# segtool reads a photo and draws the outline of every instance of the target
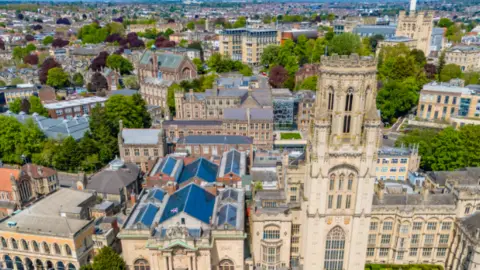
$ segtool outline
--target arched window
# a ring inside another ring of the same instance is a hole
[[[57,262],[57,270],[65,270],[65,266],[64,266],[63,262]]]
[[[8,247],[6,239],[3,237],[1,237],[2,246],[3,248],[7,248]]]
[[[17,268],[15,269],[20,270],[24,270],[24,266],[22,260],[18,257],[13,258],[15,259],[15,264]]]
[[[36,269],[34,267],[34,265],[31,259],[30,258],[26,258],[25,261],[25,266],[27,270],[32,270]],[[56,269],[59,270],[64,270],[62,269]]]
[[[14,249],[18,249],[18,245],[16,240],[13,238],[11,238],[11,242],[13,250]]]
[[[65,247],[65,251],[68,256],[71,256],[72,254],[71,247],[70,249],[69,245],[66,244]]]
[[[61,251],[59,245],[56,243],[53,244],[55,254],[61,254]]]
[[[32,243],[34,251],[37,252],[39,252],[39,247],[37,242],[35,241],[32,242]]]
[[[331,191],[333,191],[335,187],[335,174],[331,174],[330,176],[329,189]]]
[[[349,176],[347,187],[348,190],[351,191],[353,187],[353,180],[354,176],[355,175],[351,174]]]
[[[12,269],[14,268],[13,263],[13,262],[10,256],[6,255],[5,254],[4,259],[6,266],[6,268]]]
[[[328,110],[333,110],[334,106],[334,91],[332,87],[329,88],[328,97]]]
[[[134,270],[150,270],[150,267],[148,261],[144,259],[137,259],[134,263]]]
[[[350,115],[345,115],[344,118],[343,129],[343,133],[350,133],[350,129],[351,117]]]
[[[22,239],[21,241],[23,249],[25,250],[29,250],[29,247],[27,242],[25,241],[27,240]]]
[[[326,270],[343,270],[343,264],[345,244],[345,234],[342,228],[338,226],[330,231],[327,236],[326,243],[325,255],[324,268]]]
[[[44,270],[44,266],[42,261],[40,259],[36,259],[35,263],[36,269],[40,270]]]
[[[263,239],[279,239],[280,237],[280,228],[277,226],[273,225],[269,225],[264,228],[263,237]]]
[[[50,249],[49,245],[45,242],[43,242],[42,246],[43,244],[43,251],[48,254],[50,254]]]
[[[342,190],[343,188],[344,178],[345,178],[344,174],[341,174],[339,178],[338,185],[338,190]]]
[[[463,212],[467,215],[470,214],[471,208],[472,208],[471,205],[467,205],[465,208],[465,212]]]
[[[68,266],[68,270],[76,270],[76,267],[71,263],[69,263]]]
[[[234,270],[235,268],[234,263],[230,260],[222,260],[219,264],[218,270]]]
[[[352,90],[349,90],[349,92],[346,96],[345,109],[346,112],[348,112],[352,111],[353,97],[353,95]]]

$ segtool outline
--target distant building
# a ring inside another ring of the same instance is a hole
[[[185,152],[190,156],[196,158],[202,156],[206,158],[216,157],[220,157],[231,149],[235,149],[239,151],[246,151],[253,154],[253,140],[251,137],[236,135],[191,135],[179,139],[176,144],[175,147],[176,152]]]
[[[95,196],[91,193],[69,189],[61,189],[36,202],[27,208],[0,221],[0,239],[2,247],[0,251],[1,263],[1,269],[66,269],[77,270],[82,266],[89,263],[93,257],[94,244],[92,240],[92,234],[94,230],[94,221],[89,218],[89,209],[95,202]]]
[[[55,119],[59,118],[64,119],[72,119],[75,117],[80,117],[84,115],[89,115],[92,109],[99,105],[103,107],[107,99],[103,97],[94,96],[90,97],[80,98],[56,102],[44,104],[44,106],[48,111],[51,118]]]
[[[140,84],[140,88],[139,92],[144,100],[148,105],[152,105],[161,106],[163,109],[168,107],[167,101],[168,89],[174,82],[152,77],[146,77]]]
[[[182,55],[151,50],[145,50],[144,54],[142,55],[138,64],[138,74],[141,85],[145,79],[149,77],[170,81],[179,82],[183,80],[189,80],[197,77],[197,72],[196,67],[187,56]]]
[[[445,52],[445,64],[455,64],[459,66],[463,72],[476,71],[480,71],[480,48],[472,45],[470,46],[461,45],[457,45],[450,48]]]
[[[40,91],[40,87],[32,84],[18,84],[20,85],[12,86],[8,86],[0,87],[0,105],[7,105],[11,102],[18,98],[28,98],[33,95],[37,95],[38,97],[38,92]]]
[[[281,33],[274,29],[262,29],[240,28],[235,29],[224,29],[220,35],[220,53],[223,55],[228,55],[234,60],[239,60],[246,64],[255,65],[259,65],[264,48],[270,45],[277,45],[280,43]]]
[[[414,8],[408,13],[405,11],[400,11],[398,19],[397,29],[395,35],[398,37],[407,37],[413,40],[415,44],[415,48],[424,52],[426,56],[430,55],[430,47],[432,36],[434,15],[434,11],[420,11],[416,12]]]
[[[419,169],[420,161],[420,157],[418,153],[418,149],[414,148],[399,148],[383,147],[379,149],[376,170],[376,175],[377,179],[386,180],[395,180],[404,182],[408,182],[408,178],[409,172],[415,172]]]

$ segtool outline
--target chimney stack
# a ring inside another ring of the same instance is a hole
[[[379,180],[377,185],[377,189],[376,192],[379,199],[379,200],[383,200],[384,196],[384,194],[385,184],[383,180]]]

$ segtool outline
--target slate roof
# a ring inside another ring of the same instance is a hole
[[[163,126],[175,125],[182,126],[187,126],[196,125],[207,126],[205,125],[212,126],[220,126],[222,125],[222,121],[214,120],[169,120],[162,122]]]
[[[384,199],[380,200],[377,195],[374,196],[372,205],[377,206],[413,206],[431,205],[436,206],[448,205],[453,206],[455,205],[455,199],[453,194],[428,194],[426,201],[421,194],[384,194]]]
[[[173,217],[182,212],[186,213],[192,217],[198,219],[204,223],[211,224],[210,220],[212,216],[216,197],[202,188],[195,184],[192,183],[177,191],[170,196],[166,204],[159,222],[161,223]]]
[[[158,135],[164,130],[160,129],[122,129],[122,136],[124,144],[130,144],[151,145],[155,145],[159,143],[159,137],[162,135]]]
[[[47,137],[55,140],[66,137],[71,136],[76,140],[80,140],[84,136],[85,132],[89,131],[89,120],[88,116],[76,117],[69,120],[60,118],[56,119],[48,118],[40,116],[35,113],[32,115],[27,115],[22,112],[18,114],[10,113],[12,112],[8,111],[3,115],[14,117],[21,123],[25,124],[28,119],[32,119],[36,125],[40,128]]]
[[[245,175],[246,167],[246,156],[244,152],[239,152],[237,149],[233,149],[229,151],[224,153],[223,154],[219,169],[218,174],[219,177],[223,177],[224,175],[232,173],[236,175],[241,177],[241,176]]]
[[[477,232],[480,228],[480,212],[476,211],[478,212],[473,213],[473,214],[463,218],[460,221],[462,225],[462,226],[466,231],[472,238],[476,238],[475,236]]]
[[[189,164],[184,167],[177,182],[179,184],[183,183],[195,177],[207,182],[212,183],[216,181],[217,172],[219,167],[215,164],[202,157],[201,157]]]
[[[434,182],[441,186],[445,186],[447,180],[453,180],[457,181],[461,185],[469,185],[478,186],[480,177],[480,168],[474,167],[467,167],[454,171],[439,171],[427,172],[427,174],[430,178]]]
[[[140,170],[138,166],[132,163],[124,163],[121,160],[115,159],[107,167],[102,170],[91,176],[87,184],[87,190],[94,190],[101,194],[105,193],[108,194],[119,194],[120,189],[128,186],[134,182],[138,179],[140,174]],[[119,163],[124,164],[119,168],[114,168]]]
[[[210,135],[206,136],[198,135],[190,135],[179,139],[178,144],[253,144],[253,140],[251,137],[235,135]]]
[[[150,59],[153,57],[153,53],[156,53],[159,68],[177,69],[185,58],[185,57],[186,56],[169,53],[167,53],[153,52],[149,50],[146,50],[144,54],[142,56],[140,60],[140,64],[148,64],[150,63]]]
[[[241,120],[246,121],[249,113],[249,115],[251,120],[268,120],[273,121],[273,110],[269,108],[263,109],[265,108],[249,108],[251,109],[243,108],[225,108],[224,111],[224,119],[227,120]]]

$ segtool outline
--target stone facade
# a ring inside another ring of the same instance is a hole
[[[140,58],[140,60],[137,66],[140,83],[150,77],[170,81],[179,82],[183,80],[189,80],[197,77],[197,72],[196,67],[190,59],[186,56],[163,52],[159,52],[152,50],[145,50],[144,54]]]
[[[149,78],[144,79],[140,84],[140,88],[139,92],[147,104],[150,105],[160,106],[161,108],[165,108],[168,106],[167,103],[168,87],[173,83],[170,81],[166,81],[155,78]]]
[[[480,50],[477,46],[472,46],[458,45],[460,46],[455,46],[446,50],[445,55],[445,64],[455,64],[459,66],[463,72],[478,71],[480,68]]]
[[[430,46],[433,26],[434,12],[430,11],[421,11],[417,12],[411,10],[409,14],[405,11],[400,11],[398,19],[398,23],[396,31],[396,37],[407,37],[412,39],[416,41],[416,49],[421,50],[427,55],[431,54],[430,53]]]

